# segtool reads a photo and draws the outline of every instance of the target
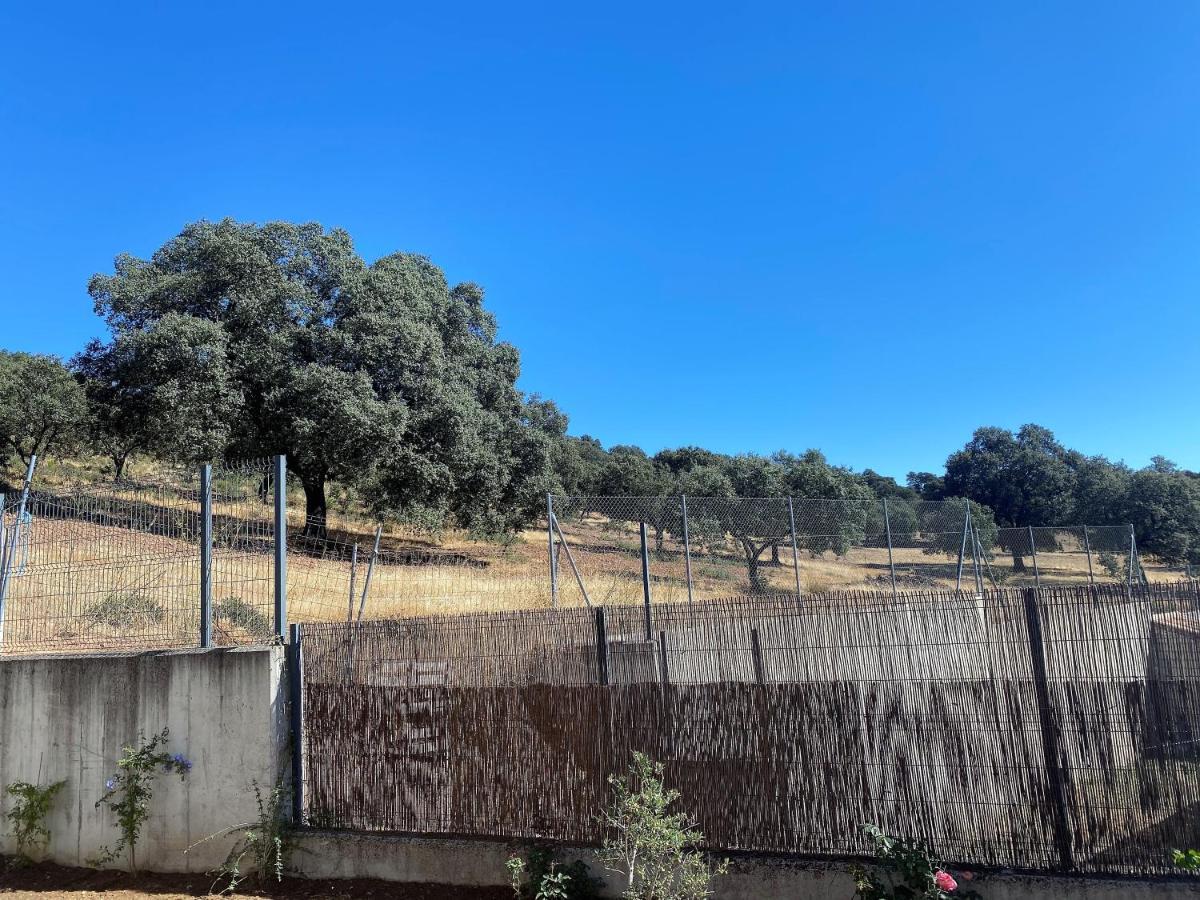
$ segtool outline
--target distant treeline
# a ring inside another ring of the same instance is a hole
[[[649,455],[635,446],[604,447],[596,438],[569,436],[567,417],[553,402],[518,390],[518,349],[496,339],[496,323],[477,284],[450,285],[441,270],[423,256],[397,252],[368,264],[356,253],[348,233],[314,224],[222,222],[194,222],[145,260],[122,253],[110,273],[93,275],[87,287],[111,337],[93,341],[65,363],[52,357],[0,351],[0,446],[10,476],[31,456],[93,454],[107,459],[116,478],[135,455],[187,461],[288,454],[289,469],[304,488],[310,531],[324,532],[328,484],[353,494],[366,512],[433,527],[451,524],[488,536],[510,533],[543,515],[546,494],[739,497],[795,496],[852,500],[968,498],[986,509],[995,526],[1133,523],[1140,549],[1175,564],[1200,564],[1200,476],[1159,457],[1141,470],[1064,448],[1045,427],[983,428],[947,459],[944,473],[910,472],[906,485],[876,473],[831,465],[820,452],[726,455],[690,446]]]

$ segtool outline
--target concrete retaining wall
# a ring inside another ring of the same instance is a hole
[[[308,832],[301,838],[292,865],[308,878],[368,877],[403,882],[429,882],[460,886],[507,885],[504,861],[523,846],[497,841],[430,839],[402,837],[350,835],[336,832]],[[731,872],[715,882],[715,900],[850,900],[855,893],[848,864],[802,862],[779,858],[743,856],[731,858]],[[1195,900],[1198,894],[1197,881],[1173,880],[1144,881],[980,873],[967,886],[977,889],[986,900]],[[559,855],[566,863],[578,858],[588,863],[593,875],[607,878],[606,896],[617,897],[621,891],[615,876],[602,870],[592,851],[585,848],[564,848]]]
[[[138,852],[139,867],[164,871],[208,870],[222,861],[232,840],[206,842],[185,856],[184,849],[210,834],[255,817],[255,800],[249,784],[255,780],[269,790],[281,770],[287,739],[283,648],[260,648],[112,656],[0,659],[0,788],[16,780],[45,784],[66,779],[47,822],[53,836],[46,856],[62,864],[81,865],[119,837],[110,810],[94,808],[124,746],[169,727],[168,751],[183,753],[194,765],[187,779],[160,775]],[[16,851],[8,834],[0,838],[0,851]],[[0,806],[6,813],[12,798],[2,797]]]

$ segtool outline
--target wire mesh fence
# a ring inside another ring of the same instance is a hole
[[[668,781],[713,848],[837,856],[865,854],[861,822],[924,840],[958,863],[1064,871],[1151,874],[1169,870],[1171,847],[1191,845],[1200,823],[1200,591],[1187,584],[1127,587],[1105,585],[991,590],[980,599],[962,591],[850,592],[800,604],[793,595],[665,604],[646,610],[623,606],[304,626],[305,820],[326,827],[598,843],[609,775],[622,772],[636,749],[665,762]]]
[[[0,648],[3,652],[128,651],[194,646],[201,642],[202,534],[205,508],[198,471],[164,468],[155,479],[78,483],[32,488],[25,497],[5,498],[0,563]],[[270,465],[265,461],[214,467],[212,494],[212,557],[213,631],[216,644],[234,644],[271,638],[273,525],[261,499],[264,489],[270,498]]]
[[[597,605],[642,602],[648,584],[653,601],[728,597],[748,593],[789,593],[801,596],[850,589],[951,589],[977,592],[1008,586],[1120,582],[1130,585],[1179,576],[1161,567],[1153,571],[1138,555],[1130,526],[999,528],[964,501],[858,501],[776,498],[552,497],[546,538],[553,602],[562,605]],[[643,522],[647,535],[645,555],[640,541]]]
[[[811,597],[848,590],[954,589],[973,593],[1029,585],[1124,583],[1127,588],[1181,576],[1139,555],[1129,527],[996,528],[986,512],[960,501],[853,501],[791,498],[615,497],[549,497],[545,521],[499,541],[482,541],[452,530],[438,533],[370,522],[359,509],[332,510],[326,522],[305,522],[302,489],[283,482],[287,542],[277,528],[275,460],[212,465],[206,494],[199,470],[160,468],[153,479],[34,486],[22,511],[17,493],[5,497],[4,532],[12,549],[9,583],[0,578],[0,648],[3,652],[149,648],[192,645],[206,628],[216,645],[272,640],[277,635],[275,551],[285,551],[287,576],[283,583],[286,617],[295,622],[356,620],[510,609],[529,609],[655,603],[777,594]],[[211,564],[201,551],[207,507],[211,518]]]

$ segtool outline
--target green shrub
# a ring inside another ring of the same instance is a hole
[[[231,626],[241,628],[250,634],[257,636],[267,636],[271,634],[271,625],[267,618],[252,605],[238,596],[229,596],[216,603],[213,610],[215,618]]]
[[[159,773],[178,774],[182,780],[193,765],[181,754],[168,754],[164,748],[168,738],[168,729],[164,729],[147,742],[141,735],[141,747],[126,746],[117,765],[119,771],[105,782],[105,791],[95,805],[97,809],[106,805],[114,812],[121,837],[112,848],[102,847],[92,862],[100,865],[115,860],[123,850],[127,852],[130,872],[137,872],[136,848],[142,827],[149,816],[149,808],[153,793],[153,781]]]
[[[224,882],[219,893],[232,893],[247,880],[253,880],[261,887],[270,880],[281,881],[293,848],[293,834],[287,806],[288,793],[281,778],[268,794],[264,795],[258,783],[252,782],[258,813],[254,821],[235,825],[207,837],[188,848],[185,853],[201,843],[233,835],[238,836],[221,866],[213,873],[217,877],[210,889],[215,890]]]
[[[636,751],[627,776],[609,776],[615,800],[604,818],[609,832],[598,855],[605,867],[623,876],[627,887],[621,896],[627,900],[699,900],[711,896],[711,879],[728,871],[728,860],[712,866],[706,855],[694,848],[704,837],[685,813],[668,811],[680,796],[677,791],[665,789],[663,782],[663,765]]]
[[[863,830],[873,844],[873,851],[878,863],[871,871],[856,866],[854,873],[857,900],[948,900],[952,897],[961,900],[979,900],[978,892],[959,890],[957,879],[938,862],[921,842],[891,837],[874,825],[864,825]],[[964,873],[961,877],[964,881],[971,876]]]
[[[517,900],[599,900],[601,881],[592,877],[586,864],[578,859],[565,866],[558,863],[552,850],[542,847],[534,847],[527,852],[527,860],[517,856],[510,857],[506,863],[512,887]]]
[[[31,859],[32,852],[46,848],[52,835],[45,824],[45,819],[50,810],[55,797],[65,784],[63,780],[44,787],[19,781],[8,784],[5,792],[16,799],[6,816],[12,824],[12,834],[17,844],[18,856],[25,860]]]
[[[113,592],[84,609],[82,618],[93,625],[106,625],[113,628],[124,628],[141,627],[161,623],[165,617],[165,611],[160,604],[143,594],[136,592]]]

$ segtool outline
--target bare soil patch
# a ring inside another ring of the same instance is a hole
[[[180,874],[142,873],[136,876],[118,871],[73,868],[44,863],[21,866],[13,865],[10,860],[0,858],[0,897],[36,900],[90,900],[97,898],[108,900],[181,900],[209,895],[212,877],[202,873]],[[431,884],[399,884],[371,879],[333,880],[311,880],[288,878],[261,891],[249,888],[227,896],[239,900],[254,898],[298,898],[302,900],[356,900],[362,898],[405,900],[500,900],[511,897],[511,891],[504,887],[468,888]]]

